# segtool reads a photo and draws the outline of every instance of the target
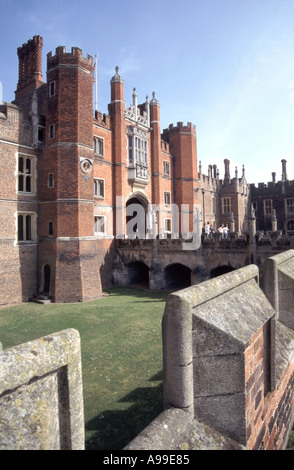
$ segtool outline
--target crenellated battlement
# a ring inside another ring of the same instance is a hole
[[[92,56],[88,54],[85,58],[81,49],[77,47],[72,47],[71,52],[67,52],[66,47],[64,46],[58,46],[55,51],[55,55],[52,54],[52,51],[47,54],[47,70],[59,64],[66,64],[73,65],[80,64],[87,68],[94,72],[94,61]]]
[[[250,187],[251,191],[257,190],[261,190],[265,192],[271,193],[274,191],[281,192],[281,187],[285,188],[292,187],[294,186],[294,180],[285,180],[287,181],[282,181],[263,183],[258,183],[257,187],[254,183],[250,184]]]
[[[174,124],[170,124],[169,127],[163,130],[163,135],[174,133],[174,134],[179,133],[183,133],[183,132],[187,133],[191,133],[196,135],[196,126],[190,122],[187,122],[187,124],[185,124],[182,122],[177,122],[177,123],[176,127]]]
[[[110,121],[110,117],[108,114],[102,113],[98,111],[95,111],[94,121],[94,125],[97,125],[110,130],[111,126]]]

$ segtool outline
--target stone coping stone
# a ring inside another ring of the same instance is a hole
[[[182,409],[172,408],[163,412],[133,440],[123,450],[178,450],[182,451],[195,450],[245,450],[245,447],[215,430],[211,427],[194,419],[191,419],[191,415]]]
[[[82,381],[80,338],[78,331],[71,329],[68,329],[4,350],[0,358],[0,450],[83,450],[85,441],[84,434],[84,415]]]

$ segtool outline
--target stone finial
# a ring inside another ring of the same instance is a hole
[[[116,72],[114,76],[112,77],[111,82],[123,82],[123,78],[120,76],[119,72],[119,68],[117,65],[115,68],[115,72]]]
[[[150,102],[151,105],[158,105],[159,103],[159,102],[155,97],[155,93],[153,90],[152,95],[152,100]]]

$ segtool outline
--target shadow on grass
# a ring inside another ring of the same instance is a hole
[[[161,381],[158,386],[152,387],[136,388],[119,401],[122,402],[130,402],[134,404],[125,410],[106,410],[90,421],[86,423],[86,432],[91,431],[96,431],[86,441],[85,450],[121,450],[160,414],[163,410],[163,395],[162,372],[160,372],[148,380],[150,381]]]

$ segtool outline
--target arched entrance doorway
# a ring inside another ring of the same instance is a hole
[[[164,273],[164,283],[166,289],[171,289],[176,290],[185,288],[191,286],[191,269],[186,266],[179,263],[175,263],[170,265],[165,268]]]
[[[138,192],[132,195],[126,202],[126,235],[130,238],[139,238],[143,239],[146,238],[147,229],[147,225],[148,201],[147,197],[143,194]]]
[[[129,284],[133,284],[142,286],[143,287],[148,288],[149,286],[149,270],[148,266],[144,263],[139,261],[134,261],[136,262],[132,262],[127,265],[128,271],[128,280]]]
[[[51,273],[51,271],[50,264],[49,266],[48,264],[43,267],[43,293],[45,294],[49,294],[50,292]]]

